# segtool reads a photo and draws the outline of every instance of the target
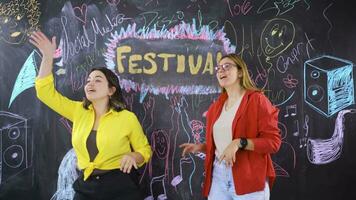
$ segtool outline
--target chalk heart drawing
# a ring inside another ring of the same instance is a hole
[[[87,6],[88,5],[84,4],[80,7],[75,7],[73,8],[75,16],[75,17],[85,25],[86,23],[87,10]]]

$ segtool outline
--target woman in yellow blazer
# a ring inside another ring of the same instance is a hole
[[[139,122],[135,114],[125,109],[123,98],[118,79],[114,72],[106,68],[93,68],[90,72],[84,88],[85,96],[83,102],[75,101],[69,99],[63,96],[55,89],[52,71],[53,65],[53,55],[56,48],[55,37],[50,41],[42,32],[38,31],[33,33],[30,38],[30,42],[39,49],[43,56],[38,76],[36,79],[35,86],[38,98],[44,103],[58,113],[73,122],[72,139],[72,144],[76,154],[78,162],[78,167],[82,173],[72,186],[75,191],[74,200],[105,199],[109,200],[122,199],[143,200],[142,196],[138,186],[137,177],[134,177],[134,170],[148,161],[151,156],[151,148]]]

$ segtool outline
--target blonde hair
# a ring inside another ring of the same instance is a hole
[[[242,72],[242,76],[240,79],[240,84],[244,89],[249,90],[258,91],[263,92],[263,90],[256,87],[255,83],[252,80],[249,74],[248,69],[246,64],[242,59],[241,57],[234,53],[230,53],[232,54],[223,55],[225,56],[221,57],[220,61],[225,58],[228,58],[233,61],[237,68],[239,70]],[[225,90],[223,87],[223,92],[225,92]]]

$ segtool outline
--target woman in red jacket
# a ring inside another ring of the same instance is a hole
[[[235,54],[229,54],[222,57],[216,69],[216,76],[220,85],[224,90],[217,100],[208,108],[206,127],[206,144],[199,144],[185,143],[179,146],[183,149],[183,156],[187,153],[206,152],[205,169],[206,175],[203,190],[203,195],[208,197],[209,200],[232,200],[243,199],[264,200],[269,199],[270,193],[270,189],[275,179],[275,173],[270,154],[278,152],[281,142],[278,126],[278,116],[279,110],[273,106],[266,96],[253,83],[250,78],[246,64],[240,57]]]

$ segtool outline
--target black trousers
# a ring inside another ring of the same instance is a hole
[[[132,170],[130,174],[123,173],[119,170],[112,170],[103,174],[90,176],[85,182],[83,179],[83,173],[78,178],[73,184],[73,188],[75,191],[75,195],[73,200],[143,200],[144,198],[140,190],[139,185],[139,179],[137,171]]]

